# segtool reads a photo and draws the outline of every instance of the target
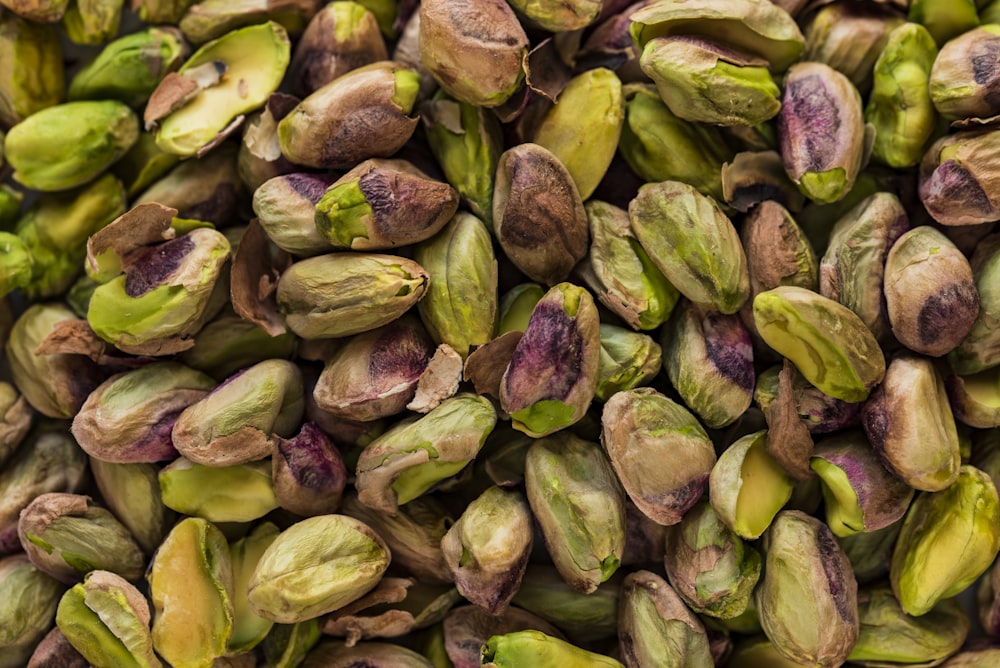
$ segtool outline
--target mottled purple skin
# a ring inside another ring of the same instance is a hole
[[[394,386],[402,381],[415,383],[426,368],[433,353],[433,347],[422,328],[406,327],[390,325],[374,344],[368,365],[368,378],[373,388],[385,389]]]
[[[290,439],[276,439],[277,443],[278,456],[282,457],[293,479],[302,487],[314,492],[340,495],[345,487],[347,478],[346,467],[340,454],[326,435],[315,423],[307,422],[302,427],[298,435]]]
[[[0,554],[7,554],[22,551],[20,541],[17,530],[17,522],[7,527],[0,527]]]
[[[921,344],[928,347],[937,344],[943,340],[948,341],[942,348],[946,348],[944,355],[961,342],[973,327],[980,308],[979,294],[974,284],[965,282],[948,285],[924,301],[917,318],[917,336]]]
[[[744,390],[752,392],[755,386],[755,372],[753,364],[753,348],[749,333],[738,316],[711,312],[707,314],[702,323],[707,355],[718,371],[725,377]]]
[[[778,133],[781,153],[786,169],[793,179],[797,179],[807,172],[824,172],[839,166],[841,121],[836,97],[821,76],[813,74],[799,77],[790,77],[785,86],[781,110],[778,117]]]
[[[545,400],[563,401],[578,382],[583,364],[585,343],[572,318],[567,315],[560,304],[550,301],[541,301],[536,305],[524,334],[517,345],[504,380],[505,409],[509,412],[516,412],[535,402]]]
[[[990,39],[975,40],[969,54],[969,61],[972,67],[973,81],[984,89],[978,92],[986,104],[990,107],[991,115],[1000,112],[1000,66],[1000,39],[994,37]]]
[[[336,173],[292,173],[280,177],[281,181],[294,193],[307,200],[314,205],[319,201],[329,188],[339,177]]]
[[[162,285],[181,265],[186,257],[195,247],[195,242],[188,234],[178,238],[141,250],[129,259],[128,266],[124,268],[125,274],[125,292],[130,297],[137,298]]]
[[[101,458],[107,461],[122,463],[146,463],[171,460],[175,459],[180,455],[173,444],[171,435],[174,424],[183,409],[180,409],[163,417],[157,423],[153,425],[143,438],[130,444],[128,448],[124,450],[117,449],[110,453],[103,453]]]
[[[682,486],[660,495],[654,497],[648,496],[642,499],[643,503],[655,508],[657,512],[657,520],[674,524],[679,523],[684,516],[699,500],[707,489],[709,478],[709,473],[704,474],[691,479]]]
[[[198,203],[189,208],[179,212],[178,216],[182,218],[210,222],[219,226],[224,226],[231,222],[242,200],[242,193],[236,184],[225,182],[219,184],[211,194],[209,198]]]
[[[1000,215],[975,176],[959,163],[953,160],[946,160],[921,179],[919,186],[920,198],[929,213],[940,223],[947,225],[958,225],[977,224],[996,220]]]
[[[814,395],[821,395],[808,405],[800,401],[800,409],[805,408],[808,417],[807,424],[811,434],[822,434],[835,432],[858,424],[862,404],[850,403],[829,396],[814,388],[809,388],[804,391]]]
[[[816,538],[817,552],[825,574],[829,591],[839,615],[844,622],[857,626],[858,620],[857,593],[857,583],[849,560],[830,529],[825,524],[817,523],[818,527]]]

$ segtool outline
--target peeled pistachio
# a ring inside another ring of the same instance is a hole
[[[0,232],[0,247],[3,251],[0,262],[0,294],[6,295],[15,290],[30,287],[31,281],[33,260],[32,255],[22,239],[17,235],[7,232]]]
[[[172,665],[210,667],[215,659],[225,654],[234,623],[233,590],[234,584],[229,548],[221,531],[207,520],[189,517],[182,520],[172,529],[153,557],[146,576],[154,609],[152,629],[153,646],[157,654]]]
[[[51,625],[65,587],[62,583],[39,570],[21,553],[0,558],[0,600],[5,602],[0,608],[0,665],[4,668],[18,668],[25,665],[38,643],[45,635]]]
[[[0,101],[0,124],[7,127],[15,125],[34,113],[63,101],[65,83],[63,56],[59,33],[56,27],[25,19],[12,12],[5,12],[0,19]]]
[[[147,555],[151,555],[167,533],[173,521],[173,513],[163,504],[158,476],[158,468],[152,464],[113,464],[91,457],[89,465],[102,498],[109,508],[128,530]]]
[[[919,193],[922,203],[933,218],[943,225],[972,225],[1000,220],[1000,199],[996,195],[996,171],[993,166],[993,157],[1000,142],[1000,132],[987,129],[971,129],[950,134],[939,139],[924,153],[919,170]]]
[[[333,512],[338,508],[347,479],[347,473],[341,454],[325,433],[314,422],[306,422],[297,434],[288,439],[276,437],[272,461],[272,482],[277,503],[281,507],[302,516],[312,516]]]
[[[623,664],[607,656],[597,654],[575,646],[567,642],[535,630],[525,630],[490,637],[483,646],[481,652],[481,665],[487,668],[513,668],[530,663],[538,668],[555,668],[559,666],[572,665],[587,666],[591,668],[624,668]]]
[[[660,371],[662,360],[661,347],[650,336],[624,328],[606,324],[600,324],[601,342],[601,354],[598,373],[598,383],[594,397],[605,402],[618,392],[649,384]]]
[[[134,197],[148,188],[155,182],[162,178],[176,166],[180,160],[179,156],[162,151],[155,143],[155,133],[143,130],[135,144],[111,167],[111,172],[121,180],[129,197]]]
[[[182,514],[198,517],[214,522],[247,522],[260,518],[279,506],[274,494],[270,462],[262,461],[222,467],[200,465],[181,457],[160,471],[158,476],[164,505]]]
[[[706,488],[709,474],[717,461],[712,443],[697,418],[681,405],[650,388],[639,388],[619,392],[608,399],[603,409],[601,442],[620,481],[629,497],[647,517],[662,525],[676,524],[700,498]],[[648,462],[657,461],[669,457],[673,463],[670,467],[651,467]]]
[[[306,519],[283,531],[262,554],[248,585],[250,608],[261,617],[285,624],[298,622],[330,612],[360,597],[376,585],[390,563],[390,553],[381,537],[364,523],[344,515],[324,515]]]
[[[980,21],[977,15],[978,4],[972,0],[961,0],[957,2],[943,2],[939,0],[912,0],[909,7],[908,20],[924,25],[932,35],[939,46],[960,35],[975,28]]]
[[[321,632],[318,618],[313,618],[308,620],[294,624],[273,624],[271,631],[262,643],[264,656],[270,666],[277,668],[297,668],[305,658],[308,653],[319,641],[321,637]]]
[[[781,654],[792,660],[819,666],[838,666],[844,663],[855,644],[859,633],[859,618],[857,598],[857,584],[849,561],[831,532],[822,522],[798,511],[783,511],[777,515],[764,540],[763,549],[765,557],[764,576],[756,591],[756,602],[764,632]]]
[[[622,581],[620,571],[588,594],[570,586],[553,565],[533,563],[528,568],[508,612],[522,608],[563,630],[574,643],[612,637],[616,634]],[[556,635],[541,624],[532,627],[551,635]]]
[[[258,616],[250,608],[247,594],[249,581],[262,555],[280,533],[278,527],[268,521],[258,525],[244,537],[230,544],[230,560],[233,573],[234,591],[233,599],[234,613],[233,631],[228,641],[229,652],[237,653],[249,650],[259,644],[269,633],[273,625],[272,621]]]
[[[498,335],[514,331],[522,333],[526,330],[532,313],[537,304],[548,291],[540,285],[528,282],[516,285],[501,296],[499,307],[497,330]]]
[[[441,642],[449,664],[434,664],[435,666],[444,665],[455,668],[475,668],[480,666],[480,650],[485,641],[492,636],[520,630],[535,629],[556,637],[561,637],[560,631],[543,619],[521,608],[511,607],[496,615],[491,615],[481,608],[471,605],[465,605],[450,609],[441,626]]]
[[[267,235],[276,246],[298,256],[310,256],[331,252],[333,248],[329,241],[320,234],[315,224],[315,205],[335,180],[332,174],[292,173],[273,177],[255,189],[253,195],[253,209]]]
[[[150,23],[164,23],[177,24],[187,10],[196,0],[132,0],[131,5],[141,19]]]
[[[99,46],[114,38],[118,33],[122,18],[124,2],[120,0],[78,0],[69,5],[62,19],[62,27],[70,41],[76,44]]]
[[[961,467],[953,484],[938,492],[925,492],[918,495],[908,510],[893,553],[890,574],[892,589],[905,613],[915,616],[926,614],[942,599],[949,598],[964,590],[989,568],[1000,548],[1000,504],[995,486],[987,474],[974,467],[966,465]]]
[[[553,32],[568,32],[583,29],[598,19],[602,9],[602,0],[581,0],[571,3],[565,3],[554,0],[543,0],[539,1],[525,0],[513,0],[510,5],[518,12],[527,19],[528,24]]]
[[[574,588],[585,593],[592,592],[618,569],[624,548],[625,532],[624,494],[612,468],[598,444],[583,440],[566,432],[536,440],[528,450],[525,463],[525,485],[531,509],[541,528],[549,554],[563,578]]]

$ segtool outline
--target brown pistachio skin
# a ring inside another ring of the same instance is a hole
[[[1000,142],[1000,131],[971,129],[946,135],[933,144],[925,153],[919,168],[919,194],[924,207],[936,221],[947,226],[974,225],[1000,220],[1000,197],[997,185],[1000,177],[995,167],[995,158]]]
[[[279,437],[274,437],[274,453],[272,457],[272,475],[275,497],[280,507],[305,517],[337,512],[347,480],[346,468],[341,455],[328,436],[313,422],[306,422],[296,435],[287,439]]]
[[[27,668],[88,668],[90,664],[70,643],[66,637],[58,627],[54,627],[42,640],[36,647],[27,664]]]
[[[589,224],[580,194],[569,171],[548,149],[532,143],[524,143],[507,150],[501,155],[496,174],[493,201],[493,216],[495,232],[500,246],[515,265],[532,280],[551,285],[566,279],[573,268],[587,253],[589,246]]]

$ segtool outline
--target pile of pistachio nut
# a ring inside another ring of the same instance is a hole
[[[1000,0],[201,0],[0,0],[0,667],[562,668],[1000,666],[1000,244]]]

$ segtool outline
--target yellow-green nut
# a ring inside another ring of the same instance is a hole
[[[60,601],[56,614],[56,625],[75,649],[95,668],[160,668],[162,664],[154,652],[150,628],[150,612],[147,600],[137,588],[120,575],[103,570],[95,570],[87,574],[83,581],[65,593]]]
[[[1000,132],[976,129],[958,132],[946,135],[938,140],[925,152],[919,168],[919,193],[921,201],[928,212],[939,223],[950,226],[969,225],[991,222],[1000,219],[1000,199],[997,195],[997,175],[992,162],[1000,142]]]
[[[0,187],[0,225],[5,229],[9,229],[13,226],[20,214],[21,205],[23,200],[23,194],[21,190],[15,188],[9,184],[2,184]],[[2,163],[2,155],[0,155],[0,163]],[[0,146],[0,153],[2,153],[2,146]]]
[[[463,597],[491,614],[497,614],[506,609],[511,599],[518,591],[532,547],[533,521],[531,510],[523,493],[518,490],[492,486],[471,502],[441,540],[441,550],[458,590]]]
[[[511,417],[515,428],[533,437],[542,437],[569,426],[583,418],[594,397],[597,385],[600,357],[599,316],[592,297],[585,289],[569,283],[560,283],[549,290],[534,307],[526,329],[517,344],[510,362],[500,382],[500,404]]]
[[[1000,296],[993,288],[997,276],[1000,276],[1000,236],[991,234],[979,243],[970,263],[972,268],[979,300],[979,312],[970,330],[955,349],[949,352],[947,357],[950,367],[956,374],[968,375],[989,369],[1000,363],[1000,332],[997,325],[1000,320]]]
[[[0,295],[6,295],[15,290],[26,288],[30,284],[32,275],[33,257],[29,250],[20,237],[9,232],[0,232]]]
[[[663,101],[653,85],[628,84],[623,90],[626,100],[626,114],[618,149],[626,162],[645,182],[680,181],[693,185],[700,193],[724,201],[721,173],[723,165],[734,156],[720,129],[712,126],[688,122],[676,116]]]
[[[309,167],[341,169],[348,170],[366,158],[391,156],[407,142],[415,130],[418,120],[412,116],[420,79],[416,72],[391,61],[380,61],[350,71],[312,93],[278,123],[278,138],[282,154],[293,163]]]
[[[915,489],[936,492],[951,486],[959,472],[960,450],[957,430],[942,376],[931,359],[910,353],[895,356],[889,365],[883,381],[874,391],[862,408],[862,422],[869,441],[887,468]]]
[[[623,581],[618,624],[618,636],[625,662],[629,666],[664,665],[691,666],[710,666],[714,664],[708,636],[702,623],[665,579],[651,571],[641,570],[629,574]]]
[[[123,3],[118,0],[85,0],[71,3],[68,7],[62,19],[62,27],[70,41],[76,44],[98,46],[102,45],[115,37],[118,33],[121,22],[123,10]]]
[[[873,70],[874,83],[865,111],[865,120],[876,128],[872,154],[874,158],[893,168],[905,168],[917,165],[936,130],[938,118],[929,89],[930,73],[939,52],[930,33],[918,23],[904,23],[890,32]]]
[[[286,359],[292,357],[299,339],[289,331],[274,337],[258,325],[228,311],[224,310],[201,329],[194,337],[194,345],[178,354],[176,359],[192,369],[196,369],[221,382],[239,370],[269,359]]]
[[[321,637],[319,618],[315,618],[295,624],[286,625],[282,624],[275,624],[270,632],[262,643],[263,652],[268,664],[277,668],[296,668],[302,663],[308,653],[319,641]]]
[[[929,91],[933,104],[942,117],[950,121],[972,119],[989,119],[1000,113],[1000,107],[991,91],[995,89],[1000,73],[989,60],[990,55],[1000,49],[1000,26],[995,24],[976,27],[943,44],[930,72]]]
[[[964,590],[990,567],[1000,547],[1000,504],[995,486],[989,475],[974,467],[965,464],[952,485],[938,492],[919,494],[908,510],[893,553],[890,574],[891,587],[905,613],[915,616],[926,614],[941,600],[952,597]]]
[[[139,17],[147,23],[166,24],[177,24],[191,5],[194,4],[195,0],[134,0],[133,7]]]
[[[21,553],[0,558],[0,599],[5,603],[0,609],[0,665],[4,668],[19,668],[26,665],[36,646],[51,626],[61,597],[66,588],[62,583],[39,570]]]
[[[715,200],[698,192],[692,185],[678,181],[665,181],[643,185],[629,205],[629,217],[634,234],[655,265],[678,291],[696,305],[728,314],[737,312],[749,298],[749,279],[746,257],[737,232],[729,218],[724,214]]]
[[[957,599],[942,600],[926,614],[916,617],[904,613],[889,587],[879,586],[860,591],[858,596],[860,629],[857,641],[848,658],[851,662],[861,662],[865,665],[873,665],[877,662],[888,662],[898,665],[922,664],[939,661],[955,653],[964,643],[971,626],[969,618]]]
[[[316,11],[316,4],[307,0],[291,0],[290,2],[247,5],[234,4],[225,0],[201,0],[190,7],[177,25],[188,40],[195,44],[200,44],[219,37],[231,31],[245,26],[263,23],[270,19],[280,24],[292,35],[300,35]]]
[[[988,9],[989,3],[979,3],[972,0],[959,0],[955,2],[936,0],[912,0],[909,7],[908,20],[922,25],[927,29],[940,47],[950,40],[975,29],[981,23],[985,24],[993,22],[985,16],[980,20],[979,11]]]
[[[61,43],[55,26],[42,24],[22,18],[13,13],[6,12],[0,18],[0,125],[13,126],[36,112],[64,101],[65,77]]]
[[[156,143],[163,151],[183,156],[200,155],[227,133],[234,119],[263,105],[281,82],[290,58],[290,42],[287,32],[280,24],[271,21],[231,31],[198,49],[175,74],[160,83],[146,108],[144,118],[147,129],[156,128]]]
[[[163,503],[166,507],[185,515],[202,518],[212,522],[249,522],[257,519],[276,509],[278,504],[274,493],[271,462],[261,461],[223,467],[199,465],[181,457],[159,471],[158,477]]]
[[[513,9],[505,0],[477,0],[467,3],[455,3],[448,0],[429,0],[421,3],[419,11],[419,41],[420,57],[427,69],[443,89],[454,98],[474,106],[497,107],[511,97],[520,86],[524,77],[521,60],[528,54],[529,41]]]
[[[121,179],[126,188],[129,197],[134,197],[141,193],[175,167],[180,160],[180,156],[164,152],[156,146],[154,133],[145,130],[140,133],[139,139],[133,146],[112,168],[112,172]]]
[[[490,401],[484,397],[464,393],[448,399],[420,418],[405,420],[376,439],[363,450],[357,462],[356,486],[360,501],[366,506],[389,514],[427,492],[441,481],[456,475],[473,461],[496,424],[496,411]]]
[[[359,598],[377,585],[390,562],[390,552],[382,538],[364,523],[344,515],[331,514],[306,519],[283,531],[262,554],[248,585],[250,608],[259,616],[284,624],[299,622],[336,610]]]
[[[13,384],[0,380],[0,468],[14,454],[28,433],[33,421],[34,413],[25,399]]]
[[[141,105],[148,99],[165,75],[178,67],[187,52],[187,47],[178,31],[173,28],[150,27],[143,30],[126,35],[107,44],[96,57],[75,75],[69,85],[68,96],[69,100],[86,100],[115,99],[134,107]]]
[[[279,278],[276,295],[278,307],[290,329],[305,340],[341,337],[374,329],[391,322],[399,317],[423,297],[428,287],[429,275],[418,263],[403,257],[370,253],[332,253],[302,260],[289,267]]]
[[[753,540],[759,538],[771,524],[773,519],[785,505],[791,497],[795,481],[766,449],[766,431],[759,431],[739,438],[721,454],[709,477],[709,497],[711,505],[719,517],[740,537]]]
[[[516,668],[520,666],[531,665],[537,668],[557,668],[570,665],[591,668],[624,668],[623,664],[610,657],[585,650],[560,639],[536,630],[531,629],[491,636],[481,648],[481,665],[485,668]]]
[[[885,358],[874,336],[855,313],[843,305],[808,289],[792,286],[782,286],[756,295],[753,304],[753,315],[756,328],[767,345],[791,361],[808,381],[830,396],[850,402],[862,402],[885,375]]]
[[[763,630],[777,650],[786,657],[800,663],[831,668],[842,665],[854,646],[859,634],[858,587],[848,558],[827,526],[820,521],[799,511],[783,511],[776,517],[763,542],[765,560],[763,577],[755,593],[755,601]]]
[[[414,249],[414,260],[424,267],[431,279],[427,293],[417,306],[422,321],[435,342],[448,344],[464,358],[476,347],[492,340],[497,319],[498,297],[498,268],[489,231],[483,222],[469,213],[460,212],[434,237],[417,245]]]
[[[588,70],[570,79],[560,93],[557,101],[539,122],[530,140],[548,149],[564,164],[572,177],[583,200],[587,200],[604,177],[615,154],[624,121],[625,109],[623,85],[616,73],[609,69],[601,67]]]
[[[780,150],[788,175],[809,199],[821,204],[839,201],[853,188],[864,158],[866,138],[861,96],[849,79],[826,64],[810,62],[797,64],[790,69],[785,80],[781,110],[777,118]]]
[[[216,526],[201,518],[185,518],[175,525],[155,554],[146,576],[149,587],[149,596],[154,608],[152,631],[153,646],[158,655],[172,666],[210,668],[215,660],[226,653],[234,622],[234,586],[229,547],[223,534]]]
[[[598,371],[598,382],[594,397],[601,401],[606,401],[619,392],[650,384],[654,377],[659,373],[662,362],[662,348],[651,336],[613,325],[601,323],[600,327],[601,353]]]
[[[407,160],[370,159],[358,164],[330,186],[315,205],[315,224],[319,232],[334,248],[370,251],[383,250],[419,243],[433,237],[454,215],[459,204],[457,191],[448,184],[432,179]]]
[[[548,634],[559,635],[557,628],[565,632],[571,641],[580,642],[613,637],[616,633],[622,580],[617,574],[588,594],[574,588],[566,582],[554,565],[532,563],[527,570],[519,588],[506,614],[528,611],[535,620],[519,627],[502,629],[508,631],[532,628]],[[548,624],[556,625],[550,631]]]
[[[706,2],[692,3],[682,0],[660,0],[644,7],[631,14],[630,35],[641,50],[653,38],[675,35],[692,35],[713,39],[724,33],[726,43],[735,48],[750,52],[767,60],[773,72],[783,72],[802,55],[804,39],[793,18],[782,8],[765,0],[710,0]]]
[[[273,627],[273,622],[257,615],[250,607],[247,593],[249,582],[262,555],[280,534],[280,530],[272,522],[265,522],[258,525],[244,537],[230,544],[230,556],[234,581],[234,627],[228,642],[229,652],[238,653],[250,650],[264,640]]]
[[[683,406],[651,388],[639,388],[620,392],[608,399],[603,410],[601,443],[625,491],[642,513],[660,525],[676,525],[702,495],[707,486],[709,474],[716,462],[714,447],[697,418]],[[669,467],[655,467],[648,464],[668,456],[674,463]]]
[[[305,257],[332,252],[333,248],[329,241],[321,235],[315,224],[316,204],[336,179],[333,174],[296,173],[273,177],[254,189],[252,202],[253,210],[269,239],[280,248],[296,256]]]
[[[497,327],[497,336],[513,331],[525,332],[532,312],[535,306],[545,295],[547,290],[537,283],[519,283],[501,296],[499,307],[499,317]]]
[[[667,37],[657,37],[646,42],[640,61],[641,68],[656,84],[661,97],[675,115],[688,121],[725,125],[757,125],[774,117],[781,108],[780,90],[771,76],[766,59],[749,55],[727,45],[694,36],[678,35]]]
[[[525,462],[525,486],[531,509],[541,529],[549,553],[559,573],[570,586],[583,593],[591,593],[616,572],[620,565],[625,543],[625,495],[610,463],[599,445],[565,432],[536,440],[529,448]]]
[[[598,19],[602,9],[602,2],[598,0],[575,0],[569,3],[556,0],[512,0],[510,4],[522,16],[526,18],[528,24],[554,33],[567,32],[583,29]]]
[[[864,533],[857,533],[847,536],[839,537],[838,541],[850,560],[857,580],[860,584],[869,583],[888,576],[893,550],[903,522],[900,520],[882,529]]]
[[[102,498],[107,506],[129,531],[147,555],[153,554],[172,525],[174,519],[173,512],[163,504],[158,476],[159,468],[152,463],[126,464],[116,464],[90,458],[89,467]]]
[[[927,224],[906,231],[890,248],[885,265],[884,290],[888,319],[897,340],[911,350],[928,356],[939,357],[947,354],[957,347],[973,328],[980,310],[980,298],[968,258],[941,232]]]
[[[115,162],[137,141],[139,133],[138,119],[128,106],[115,100],[71,102],[46,108],[30,116],[10,129],[5,140],[4,151],[7,162],[14,168],[13,178],[27,188],[45,191],[62,191],[82,185],[94,179]]]

